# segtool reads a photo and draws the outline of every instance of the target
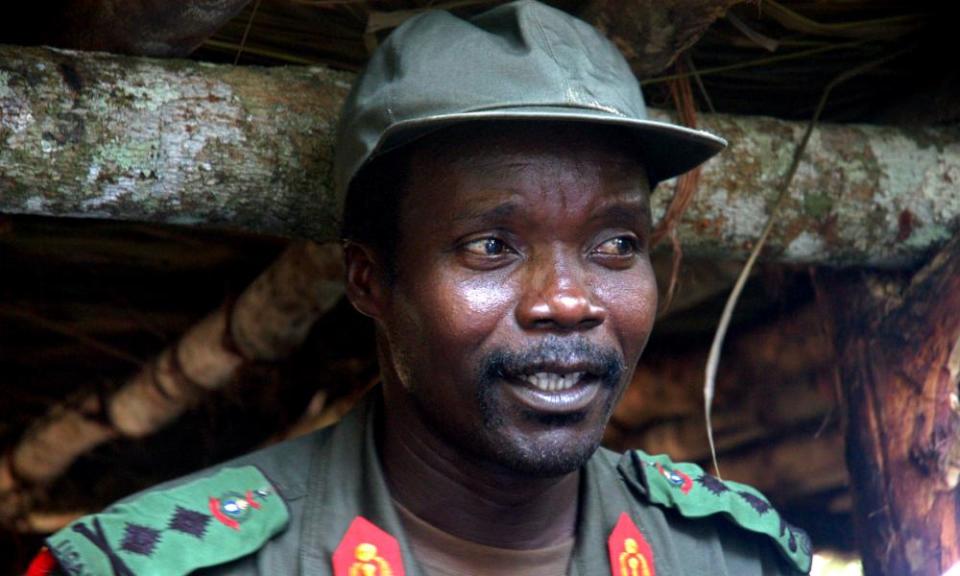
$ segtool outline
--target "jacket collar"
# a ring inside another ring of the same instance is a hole
[[[330,574],[331,558],[350,523],[357,515],[362,516],[397,539],[403,556],[407,576],[422,576],[394,506],[378,455],[375,437],[377,418],[382,408],[382,396],[378,388],[368,395],[337,425],[319,439],[312,454],[308,482],[308,491],[301,537],[301,569],[303,574]],[[606,539],[620,513],[630,508],[629,497],[616,470],[616,455],[601,448],[585,465],[580,480],[580,508],[571,571],[571,575],[585,576],[596,573],[596,567],[607,563]]]

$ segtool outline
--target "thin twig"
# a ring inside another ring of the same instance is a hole
[[[836,44],[831,44],[787,54],[756,59],[745,62],[720,66],[699,70],[698,75],[705,76],[735,70],[751,68],[786,61],[797,59],[812,55],[848,48],[854,48],[867,43],[867,41],[858,40]],[[690,73],[660,76],[643,80],[639,83],[643,86],[661,83],[693,75]]]
[[[655,245],[667,234],[670,238],[673,249],[671,276],[665,296],[659,308],[658,317],[665,315],[669,310],[676,292],[680,267],[682,261],[683,253],[676,226],[697,192],[700,173],[700,167],[680,176],[677,180],[673,197],[664,214],[651,236],[651,245]],[[685,126],[695,128],[697,124],[697,113],[689,78],[681,78],[671,83],[671,92],[680,122]],[[678,70],[683,70],[686,61],[682,60],[677,63]]]
[[[256,0],[249,18],[246,24],[241,40],[240,44],[232,64],[237,65],[244,50],[251,27],[260,5],[261,0]]]
[[[731,11],[726,14],[726,19],[745,36],[759,46],[770,52],[775,52],[779,46],[779,42],[763,34],[752,29]]]
[[[778,218],[781,209],[812,132],[816,126],[832,90],[840,84],[858,75],[901,55],[907,51],[899,51],[854,68],[837,76],[825,87],[814,113],[796,149],[790,166],[781,184],[780,189],[765,226],[734,286],[727,300],[710,349],[705,371],[704,389],[705,417],[708,440],[713,466],[717,476],[721,477],[712,429],[712,403],[715,395],[716,377],[722,346],[731,321],[732,315],[747,280]]]
[[[81,332],[68,325],[46,318],[27,310],[10,306],[0,306],[0,314],[22,318],[32,322],[49,331],[68,337],[89,348],[97,350],[108,355],[140,367],[146,364],[143,360],[125,351],[100,341]]]
[[[289,53],[282,52],[260,47],[247,47],[243,49],[247,53],[295,64],[312,65],[322,64],[322,60],[308,58]],[[216,50],[234,51],[239,46],[231,42],[209,39],[202,43],[204,47]]]
[[[873,19],[855,20],[845,22],[827,23],[814,20],[799,13],[774,0],[765,0],[765,15],[788,29],[805,34],[843,36],[847,37],[856,36],[862,39],[889,39],[898,37],[915,30],[920,27],[927,17],[919,13],[897,15]]]
[[[668,313],[672,305],[676,292],[678,286],[679,274],[683,256],[682,245],[679,240],[677,228],[673,227],[670,231],[669,235],[672,247],[671,275],[668,283],[668,287],[664,297],[664,301],[661,305],[658,313],[658,317],[663,317]]]
[[[688,50],[684,54],[684,60],[700,91],[709,112],[715,114],[716,110],[699,73]]]

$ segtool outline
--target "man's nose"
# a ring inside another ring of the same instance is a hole
[[[540,262],[532,263],[531,268],[524,276],[523,295],[516,310],[517,321],[524,329],[539,330],[556,330],[565,331],[589,329],[602,324],[606,317],[606,309],[597,302],[588,281],[588,273],[570,259],[550,258]]]

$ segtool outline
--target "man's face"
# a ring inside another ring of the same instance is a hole
[[[479,460],[507,470],[538,476],[561,475],[579,468],[597,448],[613,406],[632,375],[653,324],[657,300],[655,281],[647,252],[650,223],[647,182],[642,167],[614,145],[576,128],[556,128],[480,136],[459,145],[454,153],[433,148],[414,151],[408,188],[399,216],[400,242],[396,259],[397,278],[387,288],[380,317],[387,407],[394,419],[418,419],[421,429]]]

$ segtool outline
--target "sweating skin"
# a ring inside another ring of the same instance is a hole
[[[422,147],[411,154],[409,187],[400,208],[396,276],[391,282],[374,250],[358,244],[346,247],[348,295],[356,308],[376,321],[386,413],[380,441],[381,457],[394,498],[414,513],[443,531],[481,544],[516,549],[550,546],[574,535],[580,467],[597,448],[612,408],[630,379],[651,331],[656,309],[656,286],[647,251],[650,222],[647,181],[642,166],[616,143],[576,127],[545,127],[499,133],[484,133],[463,142],[450,154]]]

